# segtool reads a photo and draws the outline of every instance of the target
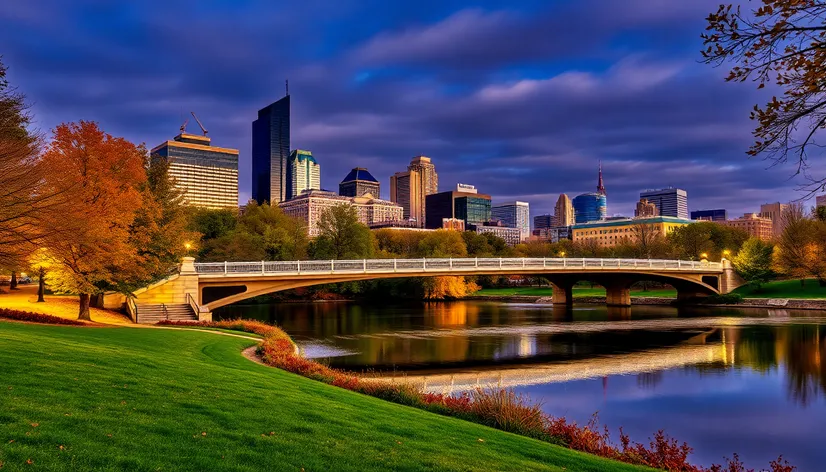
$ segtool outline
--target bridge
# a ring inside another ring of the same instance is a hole
[[[496,275],[526,275],[546,278],[553,286],[553,304],[572,304],[572,287],[579,281],[590,281],[606,288],[606,303],[612,306],[631,306],[630,289],[635,282],[646,280],[661,282],[672,286],[677,290],[679,299],[727,293],[742,284],[727,260],[719,262],[645,259],[548,258],[449,258],[276,261],[196,263],[194,258],[186,257],[181,264],[178,273],[134,293],[135,299],[122,299],[134,320],[143,305],[144,322],[150,312],[154,318],[191,309],[198,320],[211,319],[211,312],[217,308],[258,296],[281,291],[322,284],[379,279],[411,277]]]

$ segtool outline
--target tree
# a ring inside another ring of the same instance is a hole
[[[43,157],[45,169],[44,182],[47,191],[62,195],[70,204],[61,209],[59,224],[60,230],[45,236],[45,244],[48,248],[52,267],[49,284],[58,290],[80,295],[79,319],[90,320],[90,295],[103,293],[105,285],[117,285],[125,272],[131,271],[138,259],[138,251],[130,242],[130,229],[134,221],[136,210],[141,207],[142,199],[140,188],[146,181],[144,162],[146,153],[144,148],[103,132],[95,122],[81,121],[77,123],[61,124],[55,129],[53,139]]]
[[[0,61],[0,267],[11,270],[25,266],[29,254],[41,242],[44,234],[52,229],[43,210],[57,205],[58,196],[43,187],[43,167],[40,157],[41,139],[38,133],[28,130],[31,122],[24,96],[11,87],[6,79],[6,69]]]
[[[171,267],[178,263],[186,253],[186,244],[190,244],[198,237],[197,233],[187,229],[189,221],[182,192],[175,187],[175,183],[169,172],[169,163],[165,158],[153,154],[149,159],[146,172],[146,180],[138,187],[142,194],[142,201],[130,229],[130,242],[137,250],[138,258],[135,262],[132,280],[119,280],[125,287],[120,287],[121,291],[130,291],[167,275]]]
[[[774,259],[774,266],[777,271],[791,277],[800,278],[803,285],[806,277],[815,277],[821,285],[826,286],[826,223],[806,218],[803,206],[799,203],[793,203],[782,214],[784,230],[779,239]]]
[[[358,259],[371,257],[373,250],[373,236],[368,227],[359,221],[356,208],[347,204],[338,204],[323,211],[318,222],[320,234],[311,245],[311,252],[314,259]]]
[[[461,232],[446,230],[437,230],[430,232],[420,241],[418,249],[418,257],[444,258],[449,257],[467,257],[467,248]]]
[[[773,246],[757,238],[750,238],[744,243],[742,247],[732,260],[732,264],[739,275],[746,281],[755,286],[756,290],[760,290],[761,285],[774,278],[775,274],[771,267],[772,263]]]
[[[822,222],[826,222],[826,206],[818,206],[813,209],[813,215],[815,219]]]
[[[694,260],[699,258],[701,254],[710,252],[714,247],[711,237],[712,231],[711,225],[716,225],[713,223],[700,222],[679,227],[674,229],[667,237],[675,257],[682,259]]]
[[[819,149],[818,132],[826,127],[826,75],[826,6],[822,1],[808,0],[762,0],[762,4],[745,13],[731,5],[720,5],[718,12],[708,15],[706,32],[702,35],[704,42],[703,57],[706,63],[720,65],[728,61],[735,63],[725,80],[732,82],[754,81],[759,90],[769,84],[782,91],[781,99],[774,95],[763,107],[755,105],[750,117],[758,123],[752,134],[757,138],[747,152],[751,156],[762,156],[777,163],[786,163],[790,157],[796,162],[796,174],[802,174],[810,180],[809,190],[813,192],[826,186],[826,176],[811,176],[808,150]]]
[[[280,207],[267,204],[258,205],[254,200],[247,204],[245,212],[230,223],[226,218],[226,212],[211,212],[199,214],[206,230],[214,234],[223,234],[217,238],[205,241],[202,253],[204,259],[209,261],[298,260],[306,258],[308,243],[306,227],[302,221],[286,215]]]

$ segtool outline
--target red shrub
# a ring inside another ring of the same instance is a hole
[[[83,326],[87,324],[77,320],[73,320],[40,313],[29,312],[11,309],[0,308],[0,318],[22,321],[31,322],[50,324]]]

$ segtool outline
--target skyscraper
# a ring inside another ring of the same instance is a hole
[[[560,227],[573,225],[575,221],[574,214],[574,209],[571,200],[567,195],[563,193],[559,197],[555,205],[554,226]],[[601,174],[600,176],[600,183],[601,181]]]
[[[285,199],[291,199],[296,197],[306,190],[320,189],[320,167],[310,151],[302,150],[293,150],[288,161],[287,195]]]
[[[687,201],[687,192],[682,189],[670,187],[668,188],[653,190],[647,190],[640,193],[640,198],[645,199],[656,206],[660,216],[668,216],[686,219],[689,217]]]
[[[539,230],[548,229],[555,226],[555,221],[554,216],[549,214],[543,215],[538,215],[533,218],[533,222],[534,230]]]
[[[272,204],[276,204],[288,198],[289,190],[287,186],[288,161],[290,154],[290,96],[288,95],[258,111],[258,118],[253,122],[252,129],[252,198],[260,203],[267,201]]]
[[[380,182],[374,178],[366,168],[356,167],[349,172],[347,176],[343,179],[339,185],[339,195],[351,197],[359,197],[368,193],[376,198],[380,198]]]
[[[477,226],[490,221],[491,215],[491,196],[478,193],[473,186],[459,184],[456,191],[450,191],[433,194],[426,196],[427,202],[426,229],[440,229],[445,218],[455,218],[464,220],[466,229],[470,231],[472,226]]]
[[[238,205],[238,150],[211,146],[211,138],[204,136],[187,134],[183,131],[172,140],[168,140],[152,149],[151,154],[160,156],[169,162],[169,174],[174,180],[176,188],[182,191],[184,200],[189,205],[214,209],[225,208],[237,209]]]
[[[607,212],[607,200],[605,195],[598,193],[586,193],[575,197],[572,204],[574,209],[575,217],[575,224],[581,224],[605,219]]]
[[[438,193],[438,176],[429,157],[419,156],[413,158],[406,172],[399,172],[390,177],[390,200],[404,207],[404,219],[414,220],[419,227],[424,227],[426,218],[426,196]]]
[[[789,205],[777,202],[775,203],[761,205],[760,210],[759,217],[771,219],[773,234],[776,237],[782,235],[785,226],[783,218],[783,213],[787,210]]]
[[[514,201],[513,202],[499,203],[491,207],[491,218],[500,221],[506,226],[512,228],[518,228],[520,231],[520,236],[522,240],[527,239],[530,235],[529,202]]]

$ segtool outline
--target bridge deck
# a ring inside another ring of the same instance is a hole
[[[322,274],[373,274],[404,273],[419,274],[423,272],[442,274],[456,273],[467,274],[475,271],[484,272],[515,272],[534,271],[538,273],[549,272],[590,271],[622,272],[645,271],[715,274],[723,272],[722,264],[714,262],[649,259],[550,258],[427,258],[425,259],[383,259],[304,261],[219,262],[215,263],[195,263],[195,269],[200,277],[247,276],[299,275]]]

